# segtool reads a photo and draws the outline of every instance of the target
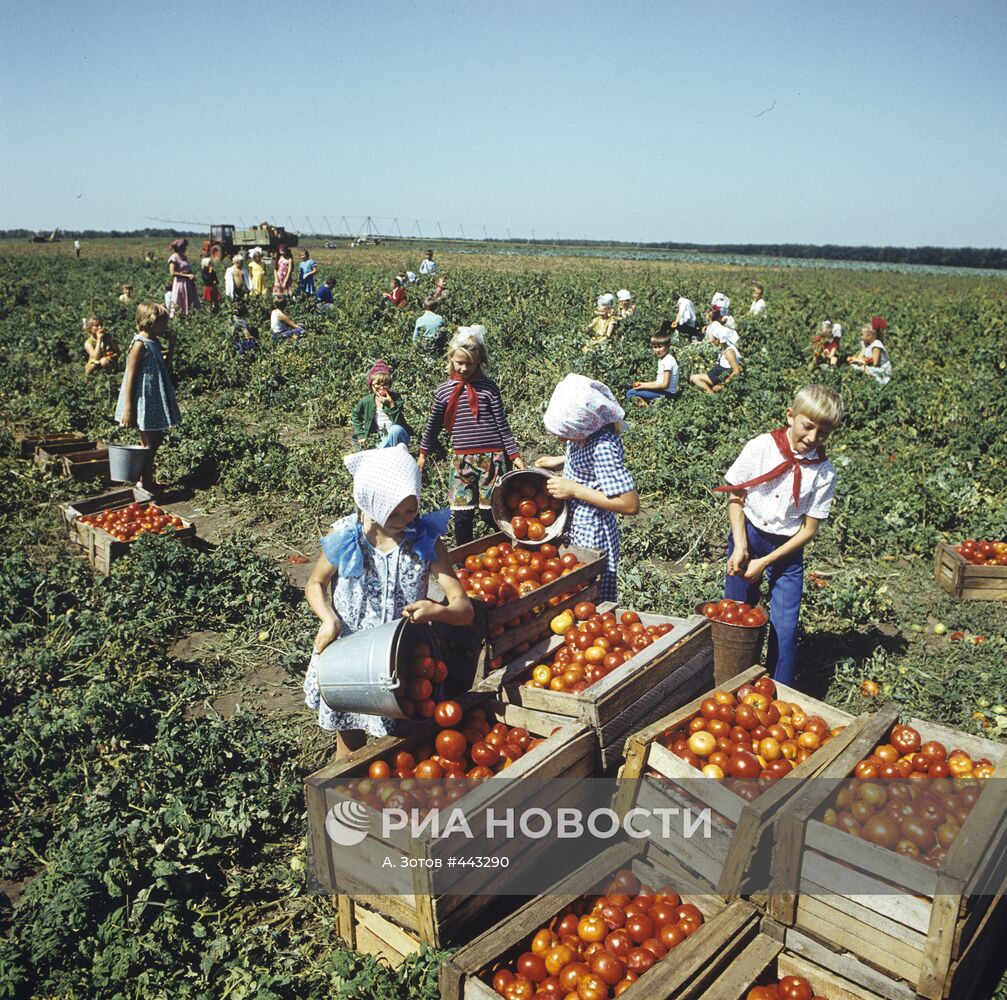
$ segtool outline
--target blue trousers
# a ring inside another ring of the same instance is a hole
[[[673,399],[677,398],[677,394],[672,393],[667,390],[650,390],[631,388],[626,391],[627,399],[639,398],[644,400]]]
[[[400,443],[409,445],[410,437],[408,431],[403,427],[399,425],[392,425],[389,429],[387,434],[382,440],[378,446],[380,448],[387,448],[394,447]]]
[[[794,683],[797,658],[797,639],[804,570],[802,549],[770,565],[764,573],[769,589],[770,619],[766,665],[775,680],[790,686]],[[750,559],[762,558],[787,541],[789,536],[769,534],[758,529],[746,519],[747,540]],[[724,598],[755,605],[759,599],[759,584],[750,584],[740,575],[725,577]],[[728,559],[732,555],[734,548],[733,533],[728,540]]]

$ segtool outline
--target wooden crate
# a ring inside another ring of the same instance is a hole
[[[412,869],[412,895],[382,893],[379,875],[337,863],[338,852],[329,840],[325,828],[326,816],[335,803],[346,801],[335,787],[367,772],[372,761],[432,743],[438,728],[431,722],[417,726],[416,732],[405,738],[388,736],[309,776],[305,782],[313,870],[319,883],[328,890],[345,895],[388,918],[426,944],[439,948],[458,936],[497,895],[494,884],[500,877],[500,869],[485,868],[484,892],[472,893],[470,869],[467,895],[437,894],[430,872],[421,865],[428,860],[494,854],[510,858],[505,877],[541,861],[541,854],[532,857],[514,842],[498,838],[490,842],[478,833],[485,830],[486,809],[516,808],[549,779],[585,779],[593,775],[594,733],[569,719],[555,734],[551,727],[531,726],[532,735],[546,737],[544,743],[526,754],[505,771],[506,780],[489,779],[457,801],[476,837],[448,834],[436,839],[428,832],[414,839],[408,830],[395,830],[387,839],[371,836],[367,845],[375,858],[391,858],[397,868],[401,859],[417,859],[420,866]],[[479,704],[486,709],[488,719],[516,726],[510,707],[479,692],[460,699],[464,709]],[[560,795],[576,781],[557,782]],[[363,807],[374,819],[378,815],[367,806]],[[541,795],[535,795],[535,805],[542,805]]]
[[[603,885],[619,868],[631,868],[641,881],[656,887],[665,881],[662,870],[647,858],[639,845],[624,842],[611,846],[560,884],[533,899],[457,952],[440,969],[441,1000],[500,1000],[484,977],[528,948],[531,936],[583,893],[584,886],[593,882]],[[729,904],[701,892],[689,893],[682,889],[682,899],[697,906],[704,916],[705,925],[644,974],[622,995],[628,1000],[674,1000],[695,995],[692,991],[709,980],[714,963],[725,961],[758,929],[758,911],[749,903],[739,900]]]
[[[951,545],[940,541],[936,549],[934,567],[934,579],[946,592],[957,599],[991,601],[1007,601],[1007,566],[978,566],[969,562]]]
[[[63,472],[78,481],[85,481],[97,478],[108,479],[110,474],[108,452],[106,448],[100,448],[95,450],[63,454],[62,461]]]
[[[805,779],[824,770],[847,748],[866,722],[866,715],[858,718],[777,682],[777,699],[799,703],[809,715],[820,715],[832,728],[847,727],[750,803],[718,781],[703,778],[701,774],[658,742],[663,733],[688,722],[697,712],[710,691],[629,738],[614,809],[623,817],[633,807],[652,809],[666,807],[712,809],[712,836],[678,841],[664,848],[719,895],[730,900],[743,891],[746,875],[755,861],[769,868],[774,821],[787,802],[800,790]],[[724,689],[732,692],[765,674],[764,668],[756,666],[734,677]],[[661,776],[662,781],[647,774],[653,771]],[[677,782],[687,781],[688,793]]]
[[[79,432],[70,432],[66,433],[39,435],[20,435],[16,438],[21,459],[29,459],[33,457],[37,448],[41,446],[67,444],[80,442],[85,440],[85,435]]]
[[[565,693],[523,687],[533,668],[563,645],[563,637],[554,635],[538,644],[503,669],[501,699],[533,713],[542,713],[551,719],[572,718],[594,729],[597,735],[601,773],[612,773],[622,762],[626,737],[666,714],[668,710],[709,689],[713,682],[713,657],[709,622],[699,615],[685,619],[639,613],[643,625],[673,624],[674,629],[581,693]],[[598,606],[600,612],[612,611],[621,614],[624,609],[606,603]]]
[[[717,961],[718,975],[708,986],[682,994],[680,1000],[744,1000],[752,986],[775,983],[784,976],[795,975],[807,979],[817,995],[832,1000],[877,1000],[877,995],[805,959],[786,951],[784,947],[784,928],[767,918],[763,918],[759,932],[746,941],[741,951],[725,960]]]
[[[58,441],[48,441],[36,447],[34,454],[34,464],[42,469],[47,469],[55,463],[61,462],[62,456],[69,454],[95,450],[98,444],[95,440],[81,437],[77,439]]]
[[[483,645],[476,671],[476,682],[483,690],[494,690],[500,686],[493,681],[486,683],[487,678],[514,656],[520,647],[538,642],[549,633],[548,622],[554,615],[583,601],[596,601],[600,591],[600,578],[607,559],[602,551],[574,545],[559,546],[560,555],[572,551],[583,565],[569,574],[539,588],[532,593],[502,605],[490,608],[477,599],[472,599],[476,612],[473,627],[477,630]],[[491,546],[512,542],[506,534],[500,532],[453,549],[449,553],[453,567],[462,565],[468,556],[480,554]],[[583,588],[566,600],[549,606],[549,601],[578,587]],[[518,622],[521,616],[531,615],[530,621]],[[441,596],[435,590],[430,595],[436,599]]]
[[[892,1000],[921,996],[931,1000],[975,997],[974,986],[987,970],[991,954],[1002,947],[1007,905],[1001,897],[1007,889],[1001,858],[1007,846],[1007,774],[989,780],[941,867],[936,869],[825,825],[813,816],[852,773],[856,763],[883,742],[899,714],[898,706],[888,706],[867,722],[829,768],[834,780],[803,789],[780,818],[774,860],[774,889],[769,906],[772,916],[794,930],[792,949]],[[1001,768],[1007,759],[1007,746],[961,733],[937,724],[910,719],[924,741],[938,740],[950,749],[962,748],[975,758],[985,757]]]
[[[146,503],[150,501],[141,500],[132,488],[124,488],[61,507],[61,516],[72,541],[83,546],[90,565],[99,573],[107,574],[113,562],[128,553],[132,542],[120,541],[98,526],[79,522],[78,518],[83,515],[124,507],[133,502]],[[174,530],[172,536],[188,546],[194,544],[196,533],[195,524],[182,517],[183,526]]]

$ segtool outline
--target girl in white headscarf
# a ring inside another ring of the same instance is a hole
[[[305,588],[306,600],[321,622],[304,683],[307,706],[318,711],[319,727],[337,733],[337,759],[362,746],[368,733],[382,736],[393,730],[395,721],[384,717],[332,711],[321,699],[317,677],[317,657],[332,641],[406,616],[417,622],[439,621],[455,625],[469,625],[474,611],[453,571],[442,537],[448,526],[449,510],[418,516],[421,481],[419,469],[404,444],[393,448],[365,451],[343,458],[354,479],[354,499],[359,511],[335,522],[331,533],[322,538],[322,551]],[[427,599],[428,581],[432,573],[448,599],[446,606]]]
[[[551,496],[569,502],[568,535],[572,544],[600,549],[606,554],[607,564],[601,579],[601,600],[617,601],[617,571],[620,547],[616,514],[636,515],[639,509],[639,498],[633,479],[626,467],[619,427],[625,414],[606,385],[581,375],[570,374],[560,382],[554,391],[543,418],[545,428],[566,444],[566,455],[541,458],[535,462],[536,467],[562,471],[562,475],[547,479],[546,487]]]

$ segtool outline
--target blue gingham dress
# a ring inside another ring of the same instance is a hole
[[[568,442],[563,476],[603,493],[610,498],[635,490],[635,483],[625,465],[624,449],[620,437],[607,428],[602,428],[581,443]],[[617,572],[620,550],[618,527],[615,514],[582,501],[569,500],[568,536],[572,544],[599,549],[606,554],[607,564],[601,578],[601,601],[617,601]]]
[[[181,424],[181,416],[170,374],[162,355],[160,343],[137,334],[133,338],[130,347],[138,341],[144,345],[134,385],[136,394],[133,408],[137,427],[142,431],[164,431]],[[114,415],[117,422],[121,420],[125,410],[126,400],[126,377],[124,373]]]
[[[405,606],[427,597],[429,563],[416,554],[410,544],[404,543],[386,552],[379,552],[361,532],[359,539],[363,557],[363,574],[357,577],[337,576],[332,591],[332,604],[341,621],[340,638],[401,618]],[[318,711],[318,725],[326,731],[363,730],[372,735],[382,736],[395,731],[404,725],[401,721],[380,716],[332,711],[321,698],[317,675],[317,654],[312,654],[303,684],[306,706]],[[356,533],[357,517],[354,513],[334,523],[334,532],[322,539],[322,549],[329,561],[338,567],[339,559],[337,548],[346,537],[345,532],[350,528]]]

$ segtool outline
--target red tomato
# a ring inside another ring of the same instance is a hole
[[[443,728],[454,728],[458,726],[462,718],[462,711],[461,707],[457,702],[448,700],[441,702],[435,706],[434,717],[437,723]]]
[[[450,760],[460,760],[464,758],[467,747],[467,741],[461,733],[453,729],[444,729],[436,735],[435,746],[439,755]]]

